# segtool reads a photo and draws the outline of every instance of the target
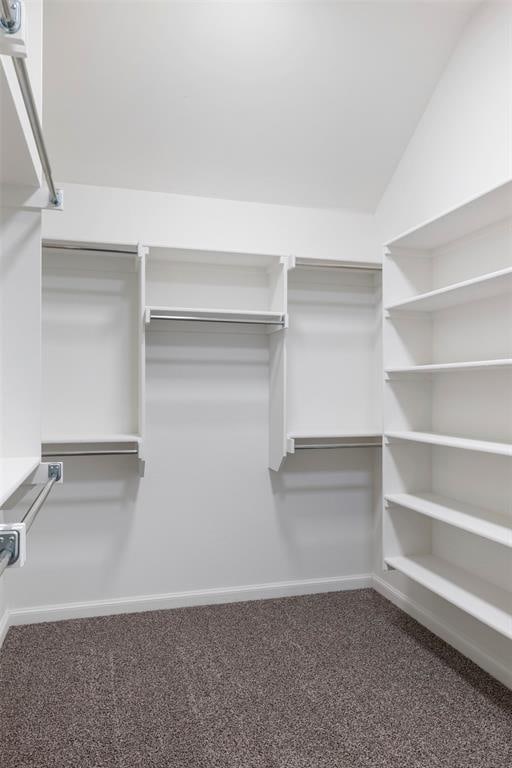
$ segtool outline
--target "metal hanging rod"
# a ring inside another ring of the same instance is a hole
[[[62,475],[62,465],[58,463],[48,465],[48,479],[39,493],[23,517],[20,524],[14,524],[10,529],[8,524],[3,525],[0,529],[0,577],[8,566],[12,565],[19,559],[24,559],[24,543],[25,535],[31,528],[39,512],[51,491],[55,483],[60,482]]]
[[[251,320],[247,319],[225,318],[208,318],[196,316],[166,315],[151,313],[150,320],[156,319],[182,321],[188,321],[214,323],[229,323],[249,325],[272,325],[284,327],[284,320],[261,320],[257,319]]]
[[[89,246],[83,244],[77,245],[66,243],[61,243],[57,241],[44,240],[41,245],[45,248],[49,248],[59,250],[68,250],[72,251],[117,254],[133,256],[137,256],[137,250],[132,250],[116,248],[112,247],[95,245]]]
[[[348,261],[343,261],[324,259],[310,259],[299,257],[296,260],[296,267],[305,268],[328,268],[333,269],[356,270],[375,272],[382,272],[382,264],[376,264]]]
[[[50,206],[54,208],[62,208],[63,198],[62,190],[56,188],[54,182],[50,163],[44,140],[42,129],[28,72],[25,57],[11,56],[27,114],[31,127],[42,168],[50,194],[49,201]],[[2,0],[3,17],[0,25],[4,34],[15,34],[20,28],[22,10],[20,0]]]
[[[358,442],[354,443],[344,443],[322,444],[295,445],[294,450],[321,449],[334,449],[345,448],[368,447],[381,447],[381,443],[371,442]]]
[[[84,456],[96,456],[119,455],[138,455],[138,449],[113,449],[111,450],[104,450],[64,451],[47,453],[43,453],[41,457],[45,458],[69,457]]]

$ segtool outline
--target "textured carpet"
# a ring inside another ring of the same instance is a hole
[[[512,693],[371,590],[42,624],[10,629],[0,656],[0,765],[4,768],[312,768],[508,768],[512,767]]]

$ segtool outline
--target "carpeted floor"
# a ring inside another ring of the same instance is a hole
[[[4,768],[336,768],[510,768],[512,764],[512,694],[371,590],[42,624],[10,629],[0,656],[0,765]]]

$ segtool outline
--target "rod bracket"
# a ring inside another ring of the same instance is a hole
[[[11,56],[15,58],[26,58],[27,54],[25,39],[25,18],[24,9],[21,0],[8,0],[9,17],[2,13],[0,17],[0,54]]]
[[[0,553],[6,550],[10,553],[10,558],[8,563],[8,567],[16,566],[21,567],[25,564],[26,556],[26,527],[24,523],[6,523],[0,525]]]
[[[47,208],[49,210],[57,210],[62,211],[64,208],[64,193],[62,189],[56,189],[56,194],[54,199],[50,196]]]
[[[52,461],[54,462],[42,462],[26,482],[27,485],[40,485],[44,484],[49,480],[55,477],[57,483],[62,484],[63,480],[63,462]]]

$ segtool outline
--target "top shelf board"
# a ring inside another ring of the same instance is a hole
[[[455,209],[410,231],[387,244],[389,248],[399,248],[425,250],[430,251],[452,242],[472,233],[492,225],[512,215],[512,180],[501,185]]]
[[[284,257],[277,255],[239,252],[233,251],[219,251],[170,247],[155,245],[149,247],[149,260],[154,259],[185,264],[189,263],[226,266],[267,268],[279,264]]]
[[[512,266],[508,268],[467,280],[425,293],[387,306],[387,311],[404,311],[431,312],[456,306],[466,303],[496,296],[506,293],[512,289]]]

